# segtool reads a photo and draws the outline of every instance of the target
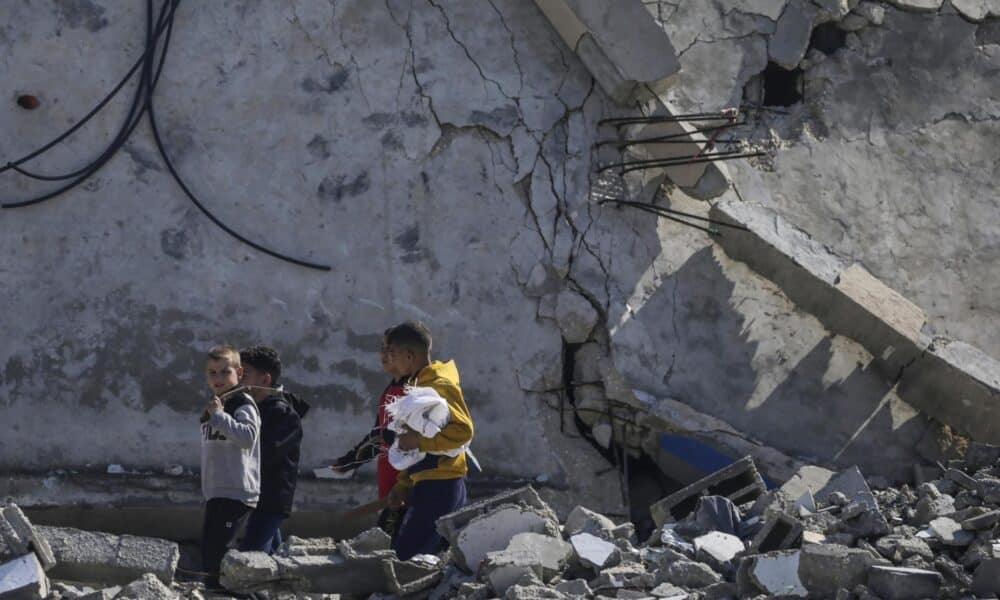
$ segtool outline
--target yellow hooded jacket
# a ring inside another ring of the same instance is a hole
[[[421,437],[419,441],[419,450],[423,452],[435,452],[457,449],[469,443],[474,435],[473,423],[459,384],[459,374],[454,361],[441,362],[433,361],[418,372],[415,381],[411,379],[410,383],[417,386],[433,388],[448,404],[451,413],[449,422],[438,434],[431,438]],[[433,467],[416,470],[412,467],[400,473],[397,480],[397,485],[409,487],[422,480],[440,480],[464,477],[467,472],[465,451],[455,457],[440,455],[429,455],[428,459],[437,463]]]

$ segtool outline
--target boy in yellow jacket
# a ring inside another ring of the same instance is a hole
[[[401,472],[389,498],[390,506],[397,508],[405,504],[408,508],[392,545],[400,559],[407,560],[417,554],[435,554],[444,548],[445,542],[436,531],[435,524],[437,519],[464,506],[466,502],[465,476],[467,472],[466,455],[464,451],[453,457],[434,453],[456,450],[465,447],[471,441],[474,431],[472,420],[461,390],[457,368],[454,361],[431,361],[432,337],[424,323],[409,321],[390,329],[386,336],[387,350],[393,363],[408,380],[409,385],[433,388],[447,403],[450,410],[449,423],[436,435],[428,439],[412,431],[398,435],[398,445],[401,450],[417,449],[428,454],[423,460]]]

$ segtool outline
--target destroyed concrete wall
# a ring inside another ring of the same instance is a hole
[[[182,5],[156,102],[167,146],[184,178],[226,223],[263,244],[334,267],[327,273],[303,269],[254,252],[216,229],[187,202],[163,169],[144,123],[117,157],[85,185],[45,204],[0,212],[0,248],[7,257],[1,322],[10,342],[0,350],[0,398],[5,403],[0,468],[39,470],[125,464],[198,464],[194,416],[203,401],[201,352],[216,340],[272,343],[285,353],[288,384],[315,405],[306,423],[305,466],[322,465],[370,425],[372,401],[386,381],[376,366],[381,330],[402,318],[423,318],[436,333],[436,356],[456,357],[478,431],[474,447],[491,474],[539,480],[604,512],[621,511],[620,477],[593,447],[628,446],[634,455],[657,456],[661,430],[692,434],[736,457],[752,453],[767,476],[788,476],[800,460],[869,467],[865,473],[901,474],[940,427],[901,400],[862,344],[830,330],[770,282],[699,233],[645,214],[599,205],[591,194],[599,159],[590,149],[604,136],[599,119],[636,113],[613,103],[534,3],[494,0],[486,8],[455,0],[354,2]],[[0,17],[1,74],[21,93],[38,95],[38,110],[0,105],[0,156],[17,157],[37,147],[99,100],[140,52],[141,6],[90,0],[3,7]],[[684,69],[665,94],[682,110],[734,105],[761,70],[786,2],[760,2],[745,10],[721,1],[648,4]],[[45,173],[75,166],[113,136],[126,106],[116,100],[86,128],[32,166]],[[730,170],[742,189],[778,190],[781,159],[774,174],[738,164]],[[7,172],[0,176],[3,199],[18,200],[50,188]],[[673,206],[707,216],[709,204],[669,189]],[[788,176],[806,186],[816,179],[792,168]],[[821,213],[825,205],[804,194],[798,201]],[[777,154],[807,152],[784,140]],[[942,311],[965,312],[942,296]],[[765,183],[742,183],[744,171]]]

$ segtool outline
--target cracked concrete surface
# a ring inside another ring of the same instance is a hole
[[[224,236],[192,209],[171,182],[148,162],[155,153],[146,128],[86,186],[38,207],[0,213],[5,333],[12,342],[0,349],[0,400],[5,406],[0,468],[38,470],[123,463],[196,465],[198,440],[191,420],[202,402],[201,352],[215,341],[270,342],[285,353],[288,385],[312,402],[302,463],[318,467],[369,426],[374,399],[385,383],[376,355],[382,329],[405,318],[423,318],[434,331],[437,357],[456,358],[478,431],[474,447],[489,473],[550,481],[553,505],[567,511],[573,497],[605,513],[621,512],[620,478],[586,437],[601,419],[587,417],[578,432],[573,410],[608,412],[608,399],[671,421],[680,403],[729,427],[724,434],[773,454],[899,476],[914,462],[918,445],[939,427],[901,401],[858,343],[828,331],[771,283],[727,256],[700,233],[635,211],[597,204],[592,196],[600,118],[629,114],[610,101],[533,3],[501,0],[481,4],[451,0],[340,0],[273,7],[249,2],[182,5],[156,103],[178,169],[221,218],[239,231],[292,254],[333,263],[333,272],[322,275],[273,261]],[[987,276],[996,256],[995,195],[989,194],[995,142],[997,45],[959,14],[923,15],[884,8],[884,24],[848,33],[848,45],[825,59],[806,51],[805,102],[778,116],[757,114],[748,135],[781,147],[772,165],[734,163],[728,171],[742,191],[777,211],[840,256],[860,263],[921,307],[939,330],[997,353],[996,278]],[[56,10],[10,5],[0,12],[1,76],[43,99],[42,109],[24,113],[11,102],[0,107],[0,157],[16,157],[36,147],[99,99],[135,58],[142,7],[104,1],[101,28],[66,27]],[[664,98],[685,112],[741,104],[745,85],[767,67],[771,41],[792,0],[645,2],[677,48],[683,70]],[[109,139],[125,109],[118,102],[35,166],[49,172],[74,166]],[[608,438],[634,451],[657,446],[656,430],[606,422]],[[872,2],[812,2],[807,7],[819,22],[870,11]],[[560,329],[559,308],[570,293],[587,316],[589,334]],[[3,198],[21,199],[45,188],[6,172],[0,178]],[[708,206],[667,185],[663,196],[673,207],[707,216]]]

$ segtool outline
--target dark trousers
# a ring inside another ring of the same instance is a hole
[[[464,478],[440,480],[425,480],[417,482],[411,490],[407,499],[407,510],[404,516],[397,535],[393,542],[393,548],[401,560],[407,560],[418,554],[435,554],[445,548],[445,541],[436,531],[435,523],[437,519],[464,506],[466,502],[466,490]]]
[[[252,508],[238,501],[224,498],[213,498],[206,502],[202,532],[202,554],[203,570],[210,574],[210,581],[216,584],[221,562],[228,548],[236,539]]]
[[[284,514],[256,509],[250,514],[246,527],[244,537],[240,545],[240,551],[257,551],[272,554],[279,548],[283,541],[280,526],[287,516]]]

